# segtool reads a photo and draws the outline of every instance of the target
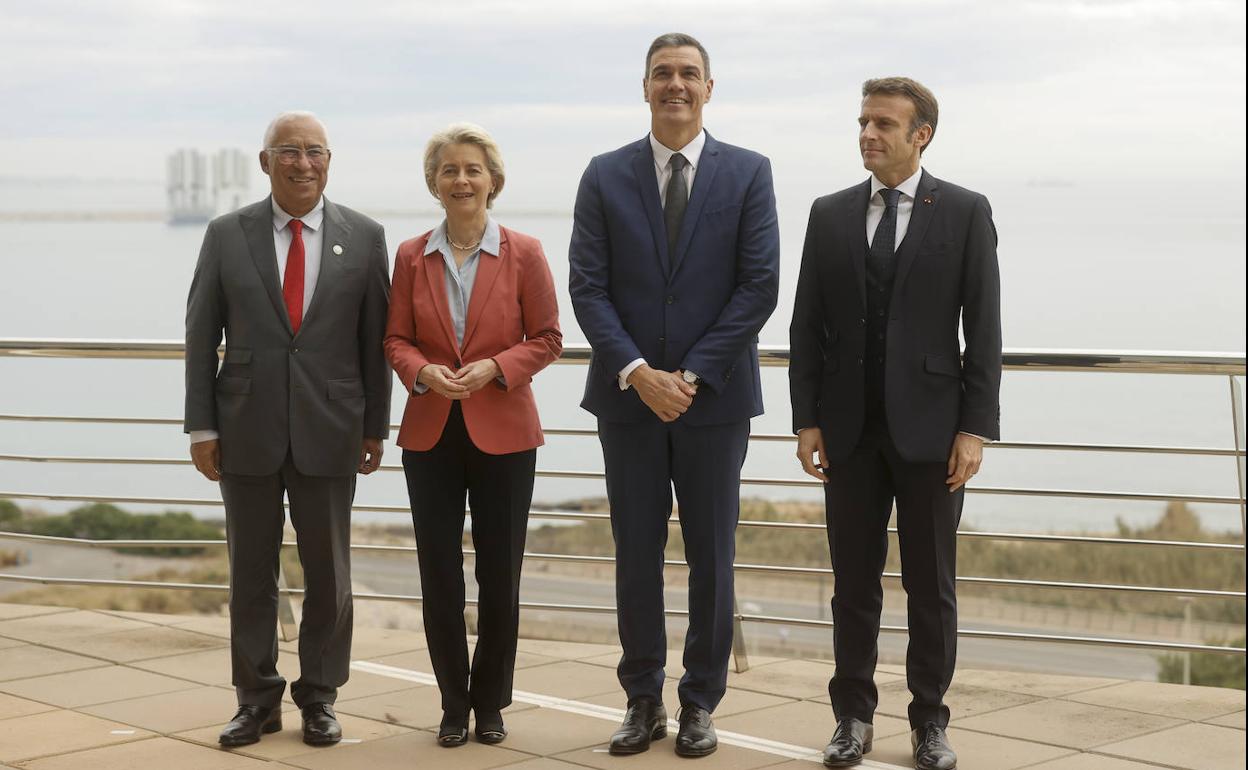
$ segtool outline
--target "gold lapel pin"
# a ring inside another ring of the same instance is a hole
[[[336,243],[332,248],[333,253],[336,255],[342,255],[344,250],[342,246]]]

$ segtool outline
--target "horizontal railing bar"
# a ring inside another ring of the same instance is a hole
[[[1072,590],[1084,590],[1175,595],[1210,598],[1244,599],[1244,592],[1176,587],[1143,586],[1120,584],[1099,584],[1027,579],[956,576],[957,582],[970,584]],[[71,538],[23,533],[0,532],[0,539],[59,544],[86,547],[218,547],[226,545],[226,540],[108,540]],[[834,576],[834,570],[827,567],[811,567],[741,563],[734,563],[733,567],[735,571],[791,576]],[[611,556],[525,552],[522,558],[534,561],[612,565],[616,560]],[[416,546],[360,544],[350,544],[350,550],[402,553],[417,553]],[[664,567],[689,568],[686,560],[668,559],[664,561]],[[903,576],[898,572],[885,572],[881,575],[888,580],[900,580]],[[475,549],[464,548],[464,556],[476,557]],[[297,547],[297,542],[283,540],[282,547]]]
[[[1232,496],[1131,492],[1096,490],[1073,490],[966,486],[966,493],[979,494],[1121,500],[1241,505],[1242,499]],[[0,462],[15,462],[77,464],[188,466],[194,465],[190,459],[172,458],[106,457],[0,454]],[[757,477],[742,477],[740,483],[744,485],[821,488],[823,483],[815,480]],[[544,478],[565,478],[587,480],[605,480],[605,472],[546,469],[536,471],[534,475]],[[404,470],[401,465],[383,464],[377,470],[392,472]]]
[[[1206,456],[1225,456],[1236,457],[1245,455],[1245,451],[1231,448],[1154,445],[1100,444],[1051,442],[1013,442],[1004,441],[987,444],[986,449],[1016,449],[1113,453],[1127,453]],[[61,423],[180,426],[184,422],[179,418],[156,418],[15,414],[0,414],[0,421],[15,421]],[[546,428],[542,430],[546,436],[597,438],[598,432],[592,429],[566,429]],[[752,433],[749,437],[751,441],[796,443],[796,437],[791,434]],[[391,424],[390,429],[397,431],[401,424]]]
[[[1225,542],[1178,541],[1056,534],[995,532],[967,530],[958,532],[958,537],[1028,542],[1073,543],[1168,547],[1233,551],[1245,551],[1245,544]],[[223,507],[222,500],[202,498],[169,498],[6,492],[0,491],[0,498],[29,499],[66,502],[131,503],[155,505]],[[558,511],[533,509],[529,511],[529,518],[548,520],[595,521],[610,521],[610,514],[605,512]],[[738,527],[775,528],[824,532],[825,524],[741,519],[738,523]],[[411,512],[407,506],[353,504],[354,511],[407,515]],[[680,522],[674,517],[669,519],[669,524],[675,526]],[[888,527],[887,532],[897,534],[897,527]]]
[[[1002,441],[985,444],[988,449],[1016,449],[1115,453],[1131,453],[1206,456],[1227,456],[1236,457],[1245,455],[1245,451],[1232,448],[1109,444],[1066,443],[1060,442],[1015,442]],[[182,426],[183,420],[179,418],[155,418],[19,414],[0,414],[0,421],[15,421],[61,423],[136,425],[159,425]],[[566,429],[544,428],[543,433],[547,436],[580,437],[598,437],[595,429]],[[796,443],[796,435],[786,434],[752,433],[749,437],[750,441]],[[391,430],[397,431],[402,426],[398,423],[390,425]]]
[[[1012,349],[1003,350],[1003,364],[1006,369],[1041,371],[1108,371],[1130,373],[1158,373],[1245,376],[1245,352],[1127,351],[1071,349]],[[0,356],[22,356],[68,358],[105,358],[176,359],[184,356],[184,342],[176,340],[42,338],[0,338]],[[787,346],[759,345],[760,365],[772,367],[788,366],[789,352]],[[559,364],[587,364],[591,359],[591,349],[586,343],[565,343]]]
[[[958,637],[1079,644],[1173,651],[1204,652],[1245,655],[1245,649],[1239,647],[1114,638],[1110,637],[1089,637],[964,629],[958,629]],[[744,622],[751,622],[825,628],[834,628],[833,621],[826,620],[747,614],[738,614],[738,618]],[[909,631],[905,626],[881,625],[880,632],[905,634]]]
[[[1245,649],[1239,647],[1097,637],[1089,637],[964,629],[958,629],[957,636],[965,638],[974,638],[1123,647],[1181,652],[1203,652],[1219,654],[1244,655]],[[147,589],[191,590],[225,592],[229,590],[226,585],[212,584],[168,583],[153,581],[128,581],[105,579],[58,578],[0,573],[0,580],[45,585],[105,586]],[[826,628],[833,628],[833,621],[740,613],[735,616],[743,622],[750,622]],[[616,614],[616,607],[606,605],[585,605],[520,601],[519,608],[527,610],[565,611]],[[353,592],[353,598],[361,600],[400,601],[419,603],[424,600],[422,596],[363,592]],[[880,632],[906,634],[909,630],[905,626],[881,625]],[[665,609],[663,614],[674,617],[687,617],[688,610]],[[303,589],[281,588],[280,593],[291,595],[303,595]],[[469,606],[477,606],[477,600],[468,598],[464,602]]]

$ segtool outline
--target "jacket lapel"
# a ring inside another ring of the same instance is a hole
[[[867,248],[866,227],[866,216],[871,190],[871,182],[869,178],[858,187],[850,197],[848,216],[845,229],[850,257],[856,278],[856,286],[862,307],[865,312],[866,306],[866,276],[865,265]]]
[[[664,222],[654,165],[654,155],[647,136],[637,146],[633,161],[633,168],[642,201],[642,206],[647,216],[663,275],[671,275],[671,261],[668,253]]]
[[[436,314],[450,348],[455,352],[456,357],[460,359],[460,350],[452,324],[445,284],[446,280],[444,258],[440,251],[436,250],[424,255],[423,251],[427,244],[427,239],[419,245],[422,254],[420,258],[424,260],[424,273]]]
[[[718,166],[718,144],[708,132],[695,174],[693,186],[683,220],[671,271],[672,275],[677,271],[690,244],[702,210],[713,186]]]
[[[467,349],[474,332],[488,304],[491,293],[501,269],[502,263],[509,253],[509,244],[506,230],[500,227],[500,239],[499,254],[495,256],[482,251],[478,258],[477,271],[465,321],[464,349]]]
[[[273,233],[273,218],[271,198],[266,198],[240,214],[241,223],[250,254],[259,276],[274,309],[287,331],[291,333],[291,327],[281,290],[281,281],[278,275]]]
[[[344,218],[336,205],[325,199],[322,226],[322,242],[320,268],[315,289],[304,318],[304,326],[315,313],[320,304],[324,302],[324,297],[337,282],[347,260],[353,258],[350,248],[351,223]],[[341,253],[335,253],[334,246],[338,246]]]
[[[906,235],[896,252],[897,266],[891,301],[896,303],[909,271],[912,266],[938,204],[937,187],[936,180],[924,170],[921,176]]]

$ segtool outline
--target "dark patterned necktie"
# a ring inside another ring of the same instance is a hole
[[[687,160],[681,153],[674,153],[670,159],[671,175],[665,190],[664,220],[666,228],[669,258],[674,260],[676,247],[688,202],[688,189],[682,169],[687,165]]]
[[[876,228],[871,244],[870,250],[872,258],[883,264],[890,264],[893,260],[896,244],[896,236],[898,205],[901,192],[895,189],[881,189],[879,193],[885,202],[885,210]]]

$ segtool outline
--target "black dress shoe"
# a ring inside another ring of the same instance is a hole
[[[717,749],[717,737],[710,714],[707,710],[695,706],[683,707],[678,715],[679,726],[675,749],[677,755],[685,757],[700,757],[709,755]]]
[[[478,741],[488,744],[499,744],[506,738],[507,732],[500,712],[496,711],[489,712],[475,711],[476,717],[474,731]]]
[[[331,705],[327,703],[313,703],[302,708],[303,731],[303,742],[308,745],[319,746],[337,744],[342,739],[342,730]]]
[[[437,736],[437,743],[443,747],[458,747],[466,744],[468,735],[468,719],[466,715],[462,717],[448,715],[444,714]]]
[[[873,725],[854,718],[844,718],[839,721],[833,736],[823,751],[823,764],[828,767],[846,767],[860,764],[864,755],[870,752],[873,740]]]
[[[664,738],[667,733],[667,717],[666,710],[660,702],[646,698],[639,698],[629,705],[621,727],[612,735],[609,744],[609,753],[613,755],[625,755],[641,753],[649,749],[651,741]]]
[[[282,730],[280,707],[266,707],[250,704],[240,705],[236,714],[220,733],[219,742],[222,746],[233,747],[253,744],[259,741],[262,733],[267,734]]]
[[[911,738],[915,761],[916,770],[955,770],[957,763],[957,757],[948,741],[945,729],[930,721],[922,727],[912,731]]]

